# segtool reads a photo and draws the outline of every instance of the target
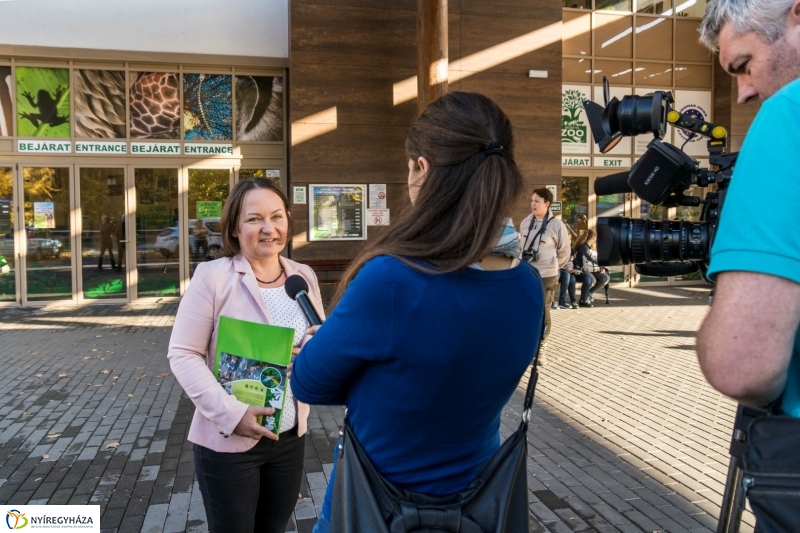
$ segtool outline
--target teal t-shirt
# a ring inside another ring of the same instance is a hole
[[[713,276],[724,271],[742,271],[769,274],[800,283],[800,228],[794,226],[800,221],[800,103],[800,80],[794,80],[764,102],[746,135],[723,206],[720,223],[712,248],[709,275]],[[787,414],[800,417],[800,335],[796,333],[782,406]],[[754,293],[751,305],[772,305],[762,301]]]

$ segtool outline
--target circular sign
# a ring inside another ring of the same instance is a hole
[[[385,192],[381,191],[379,191],[377,197],[382,200],[386,198],[386,196]]]

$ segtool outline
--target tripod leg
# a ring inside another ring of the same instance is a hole
[[[742,470],[739,463],[739,459],[731,456],[726,481],[716,533],[738,533],[740,529],[742,510],[742,500],[744,496],[741,486]]]
[[[730,459],[719,519],[716,533],[739,533],[742,513],[744,506],[744,492],[741,486],[743,474],[742,466],[746,449],[747,437],[747,430],[751,422],[757,418],[766,415],[767,411],[761,408],[746,407],[738,405],[729,451]]]

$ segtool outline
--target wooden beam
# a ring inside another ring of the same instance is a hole
[[[422,112],[429,103],[448,92],[448,69],[449,65],[448,48],[448,0],[417,0],[417,93],[418,113]]]

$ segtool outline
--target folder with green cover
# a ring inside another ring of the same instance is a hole
[[[274,415],[261,417],[260,424],[276,434],[280,432],[287,384],[286,370],[290,362],[295,329],[240,320],[220,315],[214,369],[214,375],[229,394],[233,395],[239,400],[250,405],[275,408]]]

